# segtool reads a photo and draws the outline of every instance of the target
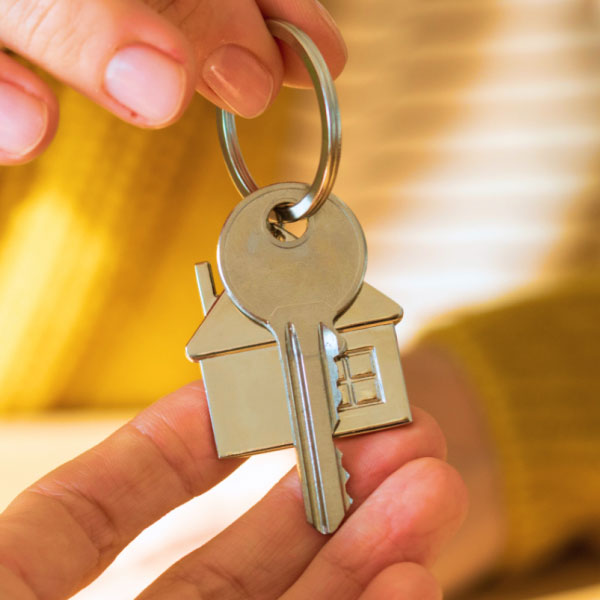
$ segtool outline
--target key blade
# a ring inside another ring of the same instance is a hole
[[[328,388],[329,392],[330,400],[329,406],[331,417],[332,432],[335,432],[340,422],[340,418],[338,410],[342,400],[342,396],[337,384],[338,375],[335,361],[340,355],[346,351],[346,345],[345,341],[335,330],[333,326],[329,327],[322,323],[319,328],[322,351],[325,361],[325,377],[329,379],[329,384]],[[344,504],[347,511],[353,502],[347,491],[346,485],[351,475],[344,468],[342,462],[343,454],[336,446],[336,454],[338,465],[338,471],[343,475],[343,483],[342,481]]]
[[[285,362],[290,388],[290,409],[304,497],[307,519],[320,533],[331,533],[335,531],[343,519],[348,506],[347,495],[345,488],[346,472],[342,469],[339,454],[333,443],[328,399],[322,398],[318,391],[325,393],[324,374],[319,352],[320,348],[319,332],[315,326],[312,338],[315,343],[307,335],[300,336],[297,327],[288,321],[283,328],[280,348],[284,348],[286,353]]]

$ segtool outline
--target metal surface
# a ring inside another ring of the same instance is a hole
[[[354,301],[361,288],[366,267],[366,245],[362,229],[351,211],[338,199],[331,196],[309,220],[305,234],[292,241],[282,241],[274,236],[268,224],[268,217],[275,206],[302,198],[307,187],[299,184],[278,184],[260,190],[251,195],[236,208],[226,222],[219,240],[218,259],[220,273],[228,294],[241,311],[268,329],[277,341],[287,392],[291,429],[297,453],[308,520],[322,533],[335,532],[351,502],[345,491],[347,475],[341,465],[341,455],[333,444],[333,434],[339,422],[338,407],[344,399],[332,376],[335,358],[345,351],[345,340],[335,332],[334,319]]]
[[[189,359],[200,363],[206,389],[217,450],[219,457],[244,456],[292,446],[295,442],[288,406],[288,395],[280,356],[274,335],[263,325],[241,312],[227,293],[216,296],[209,263],[196,264],[196,272],[202,303],[206,317],[186,347]],[[323,335],[325,355],[322,364],[324,381],[338,400],[327,399],[329,418],[337,413],[338,424],[333,423],[333,438],[369,432],[409,423],[411,418],[402,372],[394,326],[402,318],[402,309],[394,302],[364,282],[357,296],[334,323],[341,341],[328,335]],[[261,273],[246,272],[247,277],[258,276],[254,283],[259,287],[270,272],[266,264]],[[280,234],[293,242],[297,239],[282,230]],[[337,462],[337,457],[330,457],[329,464]],[[347,349],[338,356],[334,356],[343,348]]]
[[[209,404],[218,457],[238,457],[294,446],[287,407],[286,389],[275,339],[269,331],[239,311],[225,292],[210,304],[206,301],[215,297],[208,263],[200,263],[195,269],[207,271],[203,277],[198,277],[201,298],[210,313],[187,345],[186,350],[190,360],[200,362]],[[395,329],[402,316],[402,310],[397,304],[365,282],[356,299],[334,324],[345,341],[347,352],[335,360],[334,378],[338,386],[345,386],[338,365],[357,356],[359,352],[370,351],[375,357],[376,368],[370,372],[359,368],[350,368],[351,384],[363,390],[370,385],[381,392],[375,402],[358,402],[339,411],[339,423],[333,434],[334,438],[371,432],[407,423],[411,419],[401,367]]]
[[[326,64],[317,47],[306,34],[290,23],[274,20],[268,20],[267,25],[272,34],[286,43],[301,57],[313,82],[318,101],[322,124],[322,135],[320,159],[314,181],[304,195],[292,204],[277,206],[277,213],[283,222],[292,222],[314,214],[329,196],[333,187],[339,164],[341,152],[341,126],[337,96],[333,81]],[[243,196],[254,193],[258,188],[247,167],[242,155],[237,134],[234,115],[221,109],[217,109],[217,122],[221,146],[229,172],[236,187]]]

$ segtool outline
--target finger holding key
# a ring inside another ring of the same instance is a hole
[[[290,3],[244,0],[90,0],[81,3],[68,0],[4,0],[0,4],[0,39],[5,46],[83,93],[124,120],[141,127],[155,128],[167,126],[179,118],[196,90],[221,107],[246,117],[256,117],[271,103],[282,82],[300,83],[296,65],[282,54],[264,24],[264,18],[274,16],[306,25],[306,21],[337,75],[346,59],[343,42],[331,20],[314,0],[296,0]],[[18,164],[39,155],[50,141],[56,129],[58,117],[57,103],[48,87],[35,75],[6,55],[0,55],[0,164]]]
[[[310,78],[300,58],[283,43],[278,47],[264,23],[264,19],[276,19],[290,22],[306,32],[319,48],[334,79],[342,71],[347,55],[344,41],[332,18],[319,2],[312,0],[200,0],[159,1],[167,6],[162,14],[181,29],[192,43],[198,66],[197,91],[222,108],[245,117],[253,117],[263,112],[275,97],[282,83],[292,86],[311,86]],[[191,4],[197,8],[193,11],[182,11],[182,4]]]
[[[69,0],[5,0],[0,7],[0,37],[6,46],[81,91],[125,120],[142,126],[159,127],[174,121],[182,112],[193,93],[195,68],[190,44],[181,31],[139,0],[93,0],[75,3]]]

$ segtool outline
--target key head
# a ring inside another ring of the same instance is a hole
[[[236,207],[227,220],[221,233],[218,248],[218,261],[219,271],[227,292],[239,309],[253,319],[269,326],[275,312],[282,309],[294,312],[294,307],[317,305],[332,321],[350,305],[360,290],[366,269],[366,243],[362,229],[355,216],[343,202],[331,195],[314,215],[308,218],[307,227],[303,235],[290,241],[278,239],[269,227],[268,218],[274,208],[283,203],[297,202],[305,195],[307,188],[305,184],[285,183],[262,188],[248,196]]]

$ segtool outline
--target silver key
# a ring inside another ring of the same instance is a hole
[[[302,483],[307,519],[322,533],[331,533],[339,526],[351,501],[344,488],[348,476],[341,464],[341,453],[334,447],[333,434],[339,421],[337,408],[341,398],[336,382],[334,358],[345,350],[333,324],[336,317],[350,305],[360,290],[366,267],[366,245],[362,229],[353,214],[341,201],[331,196],[316,214],[309,218],[306,232],[297,239],[287,242],[276,237],[268,223],[269,214],[278,205],[297,202],[307,191],[303,184],[278,184],[261,189],[247,197],[232,213],[222,230],[218,251],[219,270],[228,294],[240,310],[269,329],[277,341],[287,389],[289,413]]]

